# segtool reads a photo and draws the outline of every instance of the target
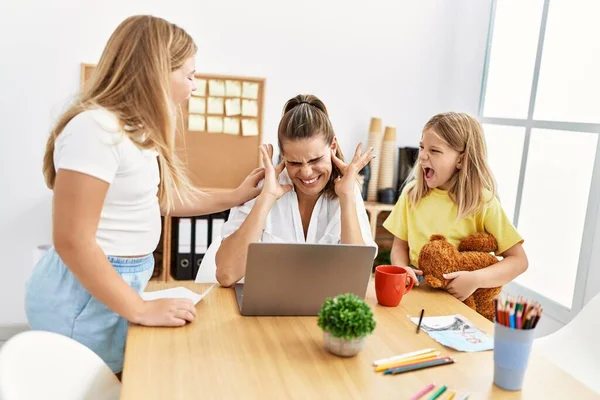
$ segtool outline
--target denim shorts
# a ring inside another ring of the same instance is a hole
[[[36,265],[31,277],[26,283],[25,304],[27,319],[31,329],[55,332],[69,337],[83,344],[100,356],[115,373],[122,371],[128,321],[118,315],[92,296],[80,283],[59,257],[54,248],[50,248]],[[139,292],[143,291],[152,275],[154,267],[154,259],[152,254],[139,258],[106,257],[127,284]]]

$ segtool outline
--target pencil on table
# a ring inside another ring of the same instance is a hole
[[[446,365],[454,363],[453,359],[449,357],[441,358],[429,361],[421,362],[415,364],[403,366],[401,367],[389,369],[384,372],[384,375],[392,375],[401,374],[407,372],[429,368],[439,366]]]
[[[419,321],[418,324],[416,331],[417,335],[419,333],[421,326],[424,314],[424,309],[421,310]]]
[[[419,350],[399,355],[387,358],[374,361],[372,365],[377,366],[385,364],[396,361],[400,362],[401,361],[406,361],[406,359],[413,357],[422,355],[436,351],[435,348],[427,348],[425,349]]]
[[[377,372],[386,371],[384,370],[395,368],[406,365],[411,365],[418,362],[428,361],[436,359],[441,355],[440,350],[435,352],[425,353],[426,354],[411,357],[404,359],[378,365],[375,370]]]
[[[434,393],[429,399],[430,400],[434,400],[438,398],[440,396],[446,391],[447,387],[445,384],[444,386],[443,386],[435,392]]]
[[[410,400],[417,400],[424,396],[424,395],[430,391],[435,387],[435,383],[431,383],[411,397]]]

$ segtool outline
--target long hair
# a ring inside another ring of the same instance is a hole
[[[486,203],[497,196],[496,184],[487,162],[487,152],[482,125],[475,118],[465,113],[448,112],[436,115],[430,119],[424,127],[423,132],[428,131],[434,132],[452,148],[463,156],[462,166],[450,179],[448,189],[449,196],[457,205],[458,211],[457,220],[473,215],[480,211]],[[425,181],[423,170],[417,161],[414,166],[407,180],[416,182],[407,190],[408,201],[414,207],[430,190]],[[489,190],[489,196],[484,193]]]
[[[313,95],[297,95],[286,102],[283,111],[283,115],[278,128],[278,145],[281,153],[283,150],[282,145],[284,141],[291,141],[311,138],[317,135],[322,135],[328,147],[332,144],[335,134],[328,115],[326,107],[322,101]],[[332,161],[332,172],[328,182],[323,191],[327,198],[333,199],[337,197],[334,189],[334,182],[337,177],[342,175],[338,167]],[[345,161],[338,140],[338,145],[336,149],[336,156],[343,161]]]
[[[128,136],[139,148],[157,150],[160,173],[160,182],[158,196],[161,206],[168,210],[172,209],[174,202],[174,193],[181,200],[189,200],[194,189],[185,174],[181,163],[174,153],[177,114],[170,101],[169,80],[170,73],[182,67],[185,61],[196,54],[197,48],[191,37],[181,28],[160,18],[149,16],[133,16],[128,18],[119,25],[109,39],[90,80],[79,95],[77,101],[61,116],[53,129],[47,142],[43,165],[43,172],[47,186],[53,190],[56,174],[53,156],[56,139],[72,119],[85,110],[102,107],[116,115],[121,126],[123,134]]]

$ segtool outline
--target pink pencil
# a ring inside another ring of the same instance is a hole
[[[410,400],[417,400],[419,399],[434,388],[436,384],[432,383],[431,383],[420,391],[410,398]]]

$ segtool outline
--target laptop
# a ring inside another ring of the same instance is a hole
[[[241,315],[250,316],[316,316],[326,298],[345,293],[353,293],[364,299],[371,274],[376,249],[370,246],[305,244],[253,243],[248,248],[246,271],[244,283],[235,284],[235,291]]]

